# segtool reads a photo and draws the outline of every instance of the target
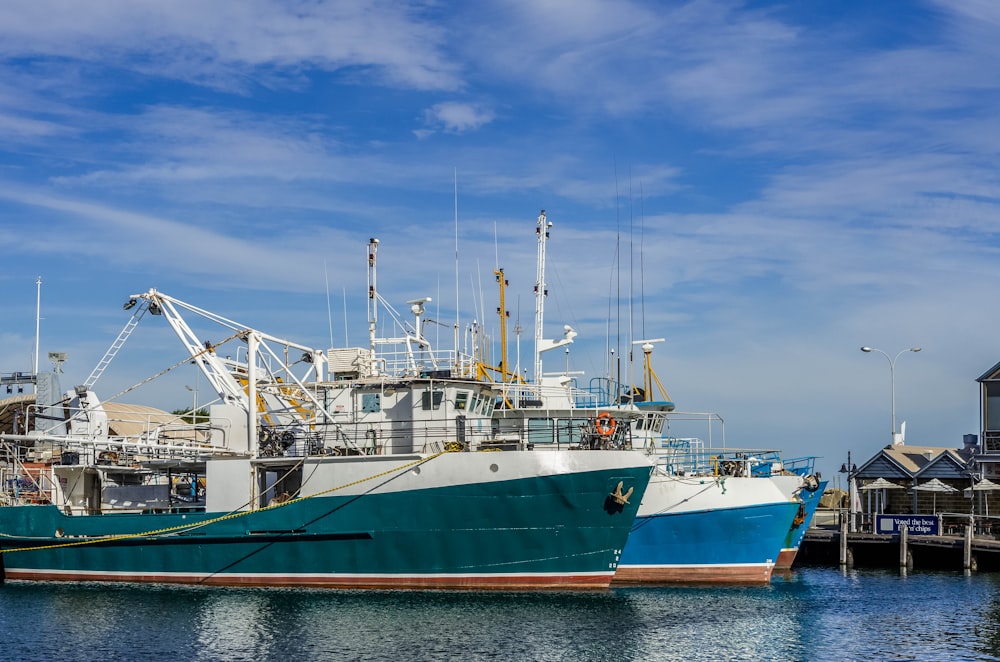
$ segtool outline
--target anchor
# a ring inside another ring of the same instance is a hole
[[[624,494],[622,493],[623,485],[623,481],[620,481],[617,486],[614,492],[609,495],[618,505],[628,505],[629,503],[628,499],[632,494],[634,490],[634,487],[630,487]]]

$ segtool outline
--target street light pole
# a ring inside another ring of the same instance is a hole
[[[849,501],[848,505],[849,531],[855,533],[857,526],[857,520],[855,510],[855,501],[857,497],[857,489],[855,479],[855,475],[857,472],[857,466],[851,462],[851,451],[848,449],[847,458],[847,463],[842,465],[839,472],[847,474],[848,486],[848,497]]]
[[[889,363],[890,369],[891,405],[891,440],[893,445],[898,445],[897,442],[895,405],[894,384],[894,368],[896,360],[903,354],[907,352],[919,352],[923,349],[919,347],[913,347],[901,350],[894,357],[890,357],[887,353],[879,349],[865,346],[860,348],[862,352],[868,353],[877,352],[883,355]]]
[[[196,381],[196,385],[193,389],[191,386],[185,385],[186,389],[193,394],[193,404],[191,412],[191,419],[193,424],[197,424],[198,393],[198,387]]]

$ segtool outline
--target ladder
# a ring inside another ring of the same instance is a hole
[[[85,381],[84,384],[88,389],[92,388],[107,367],[112,361],[138,324],[141,318],[148,308],[147,302],[143,301],[121,331],[119,335],[106,352],[103,357]]]

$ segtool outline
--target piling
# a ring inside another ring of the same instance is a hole
[[[840,550],[839,562],[842,567],[848,565],[848,534],[847,536],[848,528],[847,521],[842,519],[841,524],[839,542],[839,552]]]
[[[899,529],[899,562],[900,568],[909,569],[912,567],[912,559],[908,547],[908,526],[902,525]]]
[[[977,563],[975,558],[972,554],[972,550],[973,528],[971,524],[966,524],[964,533],[963,562],[963,566],[965,570],[977,570]]]

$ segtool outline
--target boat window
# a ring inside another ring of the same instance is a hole
[[[375,413],[381,411],[380,402],[380,393],[362,393],[362,404],[361,411],[367,413]]]
[[[443,391],[435,390],[430,391],[423,391],[421,395],[422,407],[423,410],[436,410],[440,409],[444,394]]]
[[[539,444],[572,444],[581,442],[582,431],[588,424],[588,419],[533,418],[528,420],[527,433],[529,442]]]
[[[555,440],[551,424],[551,419],[539,418],[533,418],[528,420],[527,433],[527,441],[531,443],[540,444],[553,443]]]
[[[456,393],[455,400],[455,410],[465,410],[469,397],[469,393],[465,391],[461,391]]]

